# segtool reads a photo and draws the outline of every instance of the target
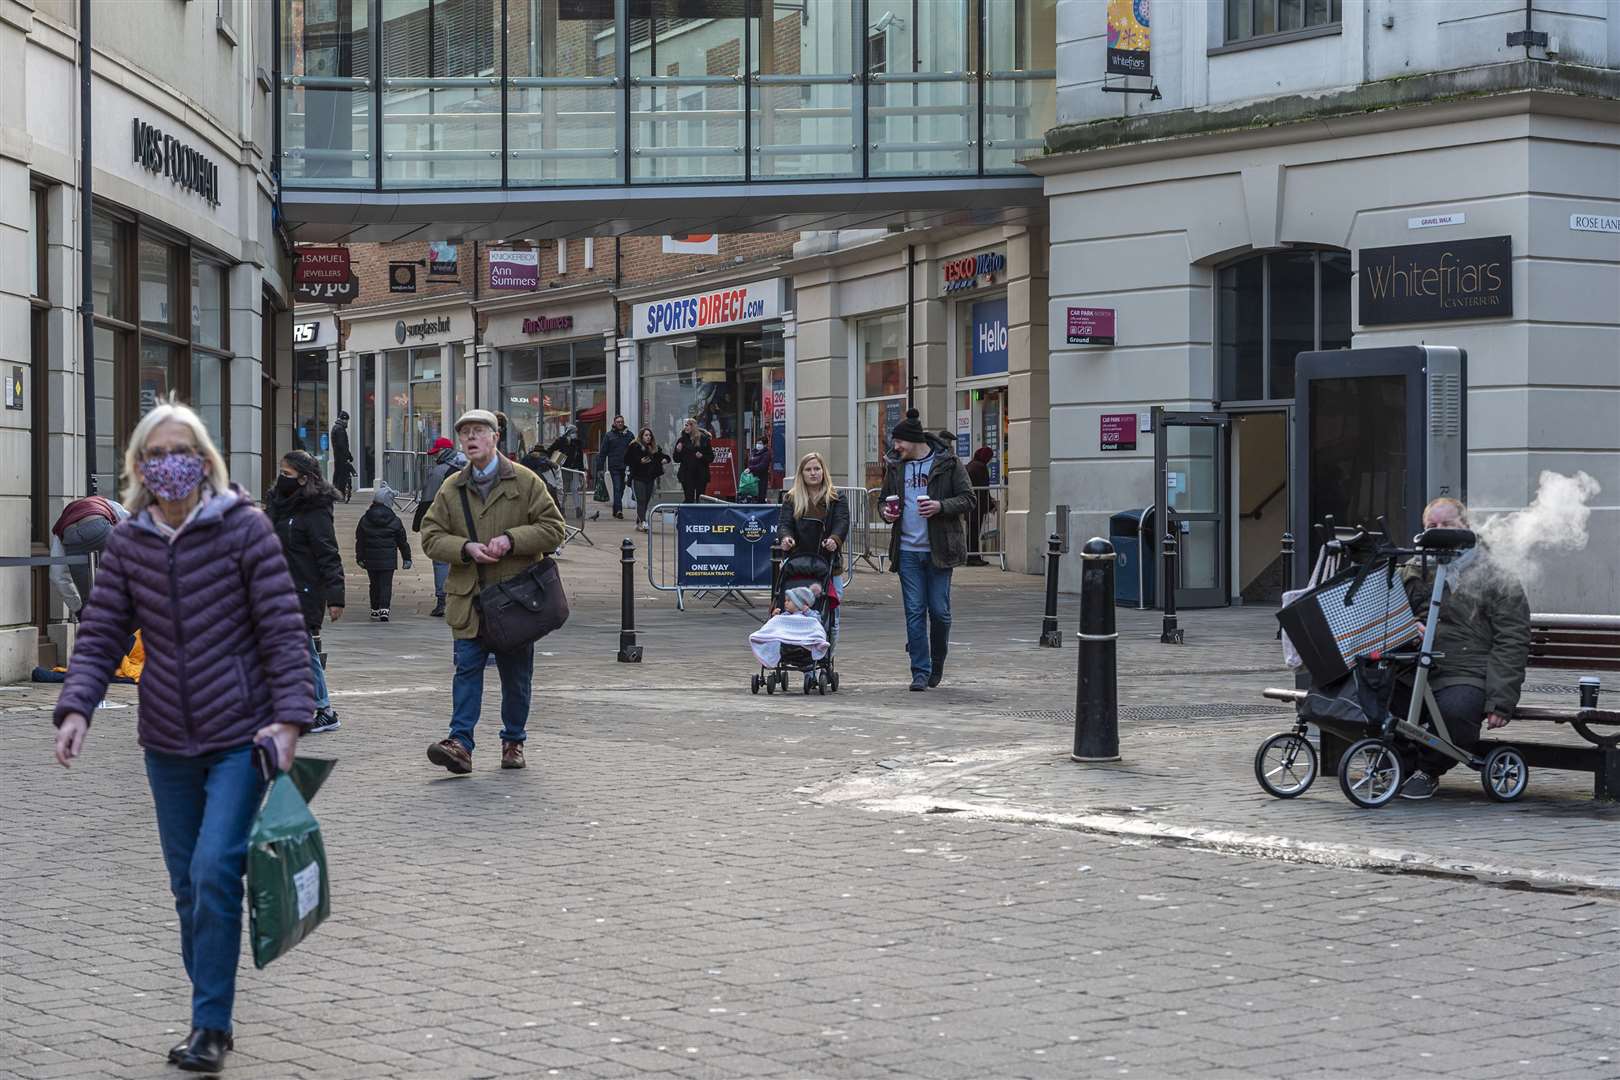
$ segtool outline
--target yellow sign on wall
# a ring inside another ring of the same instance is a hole
[[[1109,0],[1108,17],[1107,72],[1111,74],[1146,76],[1150,74],[1150,0]]]

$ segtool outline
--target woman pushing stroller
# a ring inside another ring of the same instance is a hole
[[[785,556],[819,554],[830,563],[832,619],[831,636],[836,639],[838,620],[837,577],[841,569],[841,552],[847,541],[850,525],[850,512],[846,501],[841,498],[832,484],[824,459],[815,451],[802,456],[797,468],[793,487],[784,495],[777,530],[778,543]],[[782,607],[780,596],[774,607]]]

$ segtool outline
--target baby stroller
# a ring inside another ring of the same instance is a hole
[[[1477,543],[1473,531],[1433,527],[1418,535],[1411,549],[1390,544],[1387,524],[1381,520],[1379,534],[1362,529],[1328,542],[1329,551],[1348,559],[1352,567],[1283,609],[1277,616],[1312,677],[1312,686],[1299,706],[1296,726],[1266,739],[1255,753],[1255,776],[1263,790],[1277,798],[1296,798],[1310,787],[1318,773],[1317,752],[1306,736],[1310,723],[1350,743],[1339,760],[1338,779],[1345,798],[1360,808],[1380,808],[1396,798],[1406,777],[1401,751],[1417,742],[1478,772],[1487,797],[1498,802],[1516,801],[1528,787],[1529,768],[1521,750],[1498,744],[1482,757],[1455,746],[1429,686],[1434,643],[1449,567]],[[1397,562],[1413,558],[1437,564],[1424,623],[1415,619],[1398,575]],[[1397,683],[1411,679],[1410,706],[1402,717],[1389,708]],[[1421,724],[1426,709],[1431,727]]]
[[[756,695],[763,686],[768,694],[788,691],[790,672],[801,673],[803,694],[837,692],[840,684],[834,658],[836,642],[833,632],[832,563],[820,550],[818,538],[781,562],[773,587],[773,608],[782,606],[785,590],[799,585],[819,585],[819,593],[812,609],[828,639],[828,650],[818,661],[805,646],[782,644],[778,663],[772,668],[761,665],[760,672],[751,678],[751,690]],[[806,519],[799,522],[801,538],[809,542],[814,536],[813,519]]]

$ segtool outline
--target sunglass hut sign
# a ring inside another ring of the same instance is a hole
[[[780,279],[718,289],[700,294],[639,304],[633,308],[632,328],[636,339],[652,338],[774,318],[781,314],[782,290]]]

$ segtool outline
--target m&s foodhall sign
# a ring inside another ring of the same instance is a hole
[[[1439,243],[1367,249],[1359,251],[1359,323],[1364,326],[1511,317],[1513,311],[1511,236],[1500,236]]]

